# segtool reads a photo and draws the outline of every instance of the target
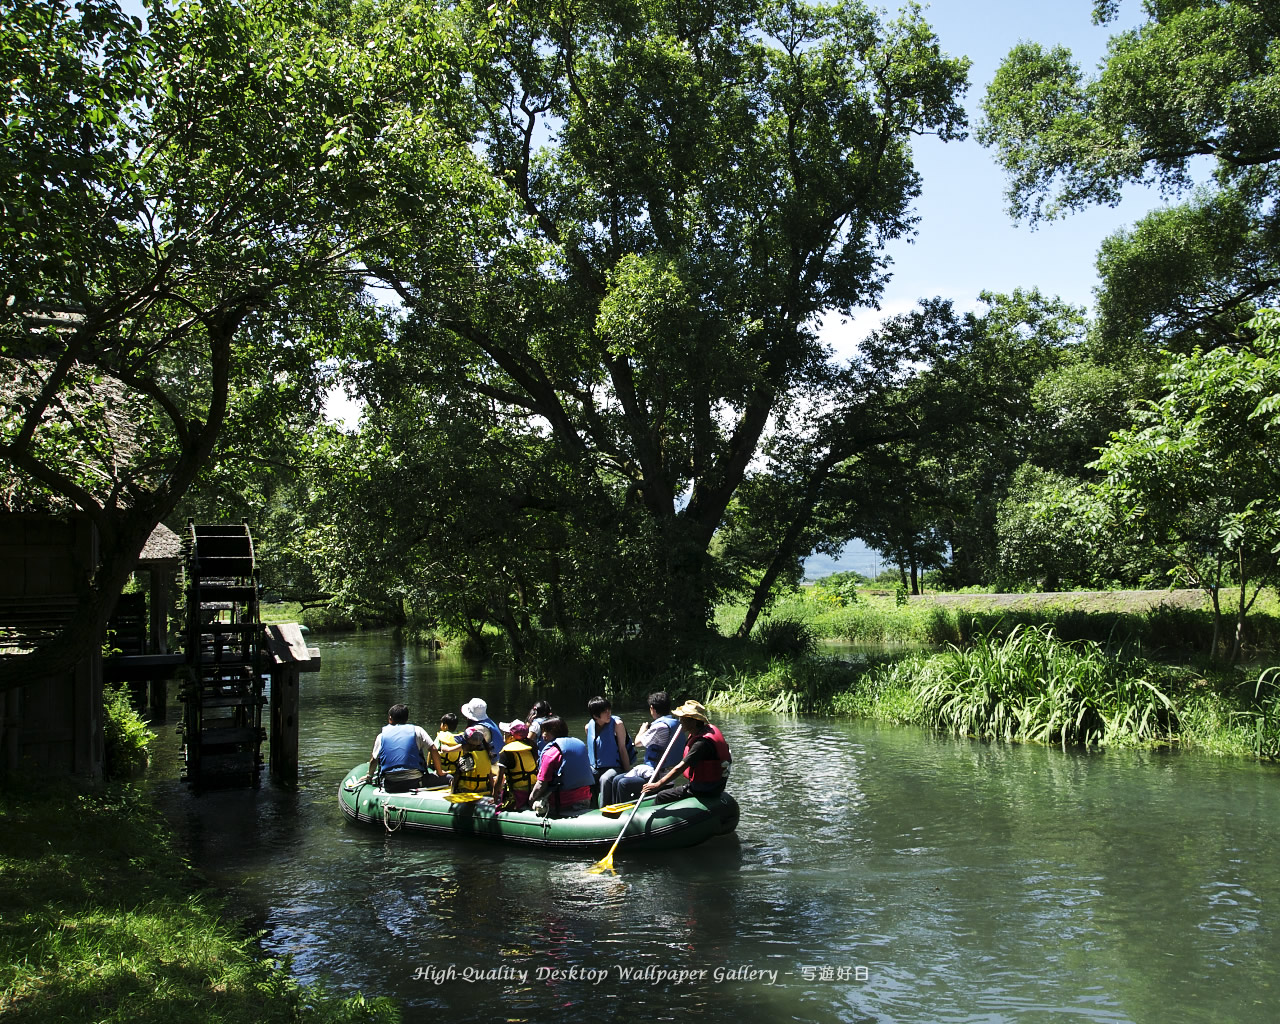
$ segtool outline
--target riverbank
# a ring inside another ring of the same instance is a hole
[[[1050,626],[1016,626],[1007,635],[980,635],[968,644],[937,651],[903,651],[864,655],[856,662],[806,653],[774,658],[757,668],[739,666],[706,680],[703,703],[717,711],[832,714],[921,727],[976,739],[1097,747],[1133,745],[1176,746],[1217,755],[1280,759],[1280,672],[1274,669],[1250,670],[1162,663],[1088,640],[1063,641]]]
[[[1203,592],[1189,590],[1115,591],[1019,594],[937,593],[914,597],[873,590],[859,590],[847,596],[814,585],[782,598],[769,611],[768,619],[802,621],[818,639],[863,644],[966,645],[983,635],[1007,635],[1018,627],[1051,627],[1060,639],[1093,641],[1153,657],[1188,658],[1207,653],[1214,637],[1213,612]],[[1280,599],[1272,589],[1263,592],[1248,616],[1246,634],[1248,648],[1254,654],[1280,651]],[[716,608],[716,624],[721,633],[731,635],[742,621],[746,606],[727,604]]]
[[[130,1024],[164,1024],[197,1020],[241,1024],[393,1022],[400,1018],[389,999],[338,998],[317,987],[300,986],[288,973],[288,963],[263,958],[253,940],[220,916],[218,896],[202,888],[200,878],[176,849],[163,818],[133,787],[111,786],[95,793],[48,787],[0,792],[0,1016],[9,1024],[42,1024],[58,1020]]]

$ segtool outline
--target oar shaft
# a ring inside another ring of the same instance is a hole
[[[606,856],[603,860],[611,863],[613,852],[617,847],[644,799],[644,795],[642,791],[618,835]],[[679,735],[679,728],[673,732],[667,747],[659,759],[658,763],[659,767],[665,762],[667,755],[674,745]]]

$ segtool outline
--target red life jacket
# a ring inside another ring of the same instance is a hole
[[[711,740],[715,745],[717,758],[700,760],[685,768],[684,775],[695,783],[716,783],[725,779],[728,765],[731,761],[731,755],[727,742],[717,727],[711,724],[702,737],[690,737],[685,749],[685,757],[697,739],[704,738]]]

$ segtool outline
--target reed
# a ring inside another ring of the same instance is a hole
[[[829,711],[834,695],[850,685],[852,673],[847,665],[824,658],[793,659],[789,658],[773,658],[764,666],[740,665],[731,666],[716,674],[705,676],[702,681],[703,704],[710,709],[722,711],[791,714]]]
[[[1148,742],[1175,736],[1178,726],[1176,711],[1169,697],[1148,678],[1155,668],[1148,663],[1124,662],[1109,656],[1096,645],[1060,642],[1050,628],[1017,627],[1007,637],[981,636],[968,648],[953,647],[947,655],[936,660],[916,685],[922,724],[954,733],[988,739],[1090,746]]]

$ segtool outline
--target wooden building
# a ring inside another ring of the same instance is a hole
[[[76,603],[77,583],[86,579],[98,562],[98,538],[91,521],[83,515],[55,516],[6,512],[0,515],[0,657],[29,650],[33,642],[51,637],[68,619]],[[103,674],[101,653],[97,651],[73,670],[55,678],[37,679],[2,694],[4,714],[0,737],[0,769],[9,774],[75,775],[91,779],[101,777],[103,765]]]

